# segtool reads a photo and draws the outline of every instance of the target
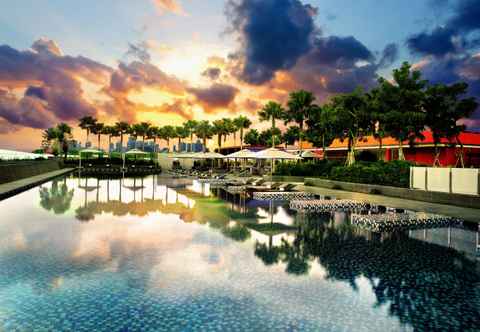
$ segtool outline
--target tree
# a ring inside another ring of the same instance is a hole
[[[370,114],[366,100],[360,87],[351,93],[338,95],[332,98],[331,102],[331,106],[334,110],[338,125],[338,137],[342,140],[348,139],[348,151],[346,165],[349,166],[355,163],[355,148],[359,139],[370,133],[370,125],[371,121]]]
[[[220,151],[222,144],[222,135],[225,135],[227,131],[227,129],[225,126],[225,122],[222,120],[218,119],[218,120],[213,121],[212,126],[213,124],[213,132],[216,136],[217,134],[217,140],[218,150]]]
[[[428,87],[426,91],[426,95],[424,104],[424,108],[426,112],[426,124],[432,132],[435,149],[433,167],[440,166],[440,151],[437,146],[441,141],[444,138],[450,141],[455,140],[455,144],[458,143],[461,145],[461,150],[456,164],[460,163],[461,167],[464,167],[463,154],[463,146],[459,140],[459,134],[465,130],[465,125],[457,123],[459,120],[470,117],[478,106],[474,98],[460,98],[465,95],[468,89],[468,84],[464,83],[458,83],[450,85],[437,84]]]
[[[224,143],[230,135],[233,134],[235,135],[237,129],[232,119],[227,118],[223,118],[222,120],[223,122],[224,132],[223,136],[224,138]]]
[[[190,138],[190,152],[194,151],[193,150],[193,136],[195,133],[195,129],[198,123],[197,121],[193,120],[187,120],[184,124],[185,129],[188,131]]]
[[[203,152],[205,152],[206,151],[207,139],[211,139],[214,133],[213,128],[209,122],[210,121],[205,120],[198,122],[198,123],[195,129],[195,135],[201,139],[202,139],[203,148]]]
[[[144,151],[145,145],[145,138],[151,125],[150,123],[146,122],[141,122],[141,123],[137,125],[136,129],[137,133],[137,135],[142,137],[142,151]]]
[[[403,142],[407,140],[412,144],[418,138],[423,139],[422,131],[424,130],[425,126],[426,115],[423,107],[425,99],[425,89],[427,81],[421,79],[421,72],[414,70],[412,72],[410,63],[404,62],[400,69],[393,70],[393,83],[383,78],[379,79],[378,95],[379,107],[385,109],[385,115],[384,130],[392,137],[398,140],[399,146],[398,160],[405,160],[403,149]]]
[[[300,128],[297,126],[290,126],[285,132],[282,137],[285,144],[285,148],[287,148],[288,145],[294,145],[297,140],[299,140],[300,134]]]
[[[271,121],[272,125],[271,129],[274,134],[276,127],[276,120],[284,118],[285,111],[283,107],[278,103],[271,101],[270,100],[258,113],[260,121]],[[272,147],[275,147],[275,139],[272,139]]]
[[[119,152],[123,152],[123,147],[124,149],[123,142],[123,137],[124,135],[129,133],[130,131],[130,126],[128,123],[120,121],[115,123],[115,127],[118,132],[120,136],[121,151]]]
[[[156,141],[159,135],[159,128],[156,126],[150,126],[147,131],[146,135],[147,139],[149,139],[153,140],[153,151],[154,153],[157,152],[156,149]]]
[[[65,123],[61,123],[53,128],[49,128],[44,131],[42,135],[43,139],[42,145],[45,147],[49,147],[52,145],[52,141],[58,148],[61,148],[64,155],[64,159],[68,158],[67,157],[69,145],[68,144],[72,137],[72,128]]]
[[[159,137],[167,142],[167,150],[170,151],[170,139],[175,138],[176,136],[176,132],[174,127],[170,125],[166,125],[168,126],[161,127],[159,131]]]
[[[255,129],[250,129],[246,134],[244,139],[245,143],[251,146],[259,145],[259,132]]]
[[[104,124],[102,123],[96,122],[92,127],[91,125],[90,130],[93,134],[97,135],[97,147],[99,150],[101,149],[100,145],[101,141],[101,136],[103,133]]]
[[[182,139],[187,138],[189,135],[189,131],[183,126],[177,126],[176,128],[175,126],[176,136],[178,140],[178,152],[182,151],[181,150],[181,147]]]
[[[314,103],[315,99],[313,93],[304,90],[301,90],[290,93],[289,99],[287,104],[288,106],[285,112],[284,116],[286,124],[291,122],[295,122],[299,127],[299,150],[302,151],[302,143],[304,127],[305,120],[309,119],[309,115],[316,106]]]
[[[327,160],[326,148],[332,144],[337,135],[339,126],[335,108],[330,104],[326,104],[321,107],[318,106],[313,109],[307,122],[308,128],[306,132],[306,139],[316,147],[322,147],[323,153],[323,158]]]
[[[86,117],[82,117],[79,121],[79,126],[81,129],[86,130],[87,138],[86,136],[86,141],[88,142],[90,131],[91,133],[91,128],[94,126],[97,121],[96,119],[90,116],[84,116]]]
[[[245,116],[240,116],[236,118],[233,121],[235,125],[236,129],[240,131],[240,146],[241,150],[243,149],[244,131],[244,129],[248,129],[251,125],[252,123],[250,119],[249,119]]]
[[[111,139],[112,137],[116,137],[120,135],[115,126],[113,126],[105,125],[102,130],[102,134],[108,136],[108,145],[110,150],[111,143]]]
[[[388,134],[385,127],[386,123],[386,116],[388,109],[384,107],[383,102],[379,99],[380,91],[376,88],[365,94],[367,105],[370,110],[371,114],[371,120],[372,134],[374,138],[378,141],[379,145],[378,154],[377,153],[378,160],[385,160],[385,154],[383,150],[383,140]]]
[[[277,128],[271,128],[261,132],[259,135],[259,144],[265,146],[272,146],[274,147],[282,143],[282,138],[281,131]]]

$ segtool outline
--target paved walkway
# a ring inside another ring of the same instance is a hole
[[[310,186],[298,185],[296,189],[307,192],[343,199],[350,199],[369,202],[375,204],[391,207],[432,213],[455,217],[474,222],[480,223],[480,209],[467,208],[450,205],[439,204],[420,201],[411,200],[380,195],[376,195],[338,190]]]
[[[39,175],[22,179],[16,181],[10,182],[4,184],[0,184],[0,200],[2,200],[15,195],[19,193],[27,190],[43,183],[47,182],[52,179],[72,172],[75,168],[67,168],[59,170],[50,172]]]

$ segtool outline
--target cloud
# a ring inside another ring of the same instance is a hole
[[[236,87],[230,85],[224,84],[218,84],[216,83],[206,88],[189,88],[188,91],[196,97],[196,100],[205,106],[205,111],[208,112],[218,108],[226,108],[231,105],[239,91]]]
[[[56,120],[55,116],[46,108],[44,103],[39,99],[35,97],[27,96],[24,97],[19,100],[13,95],[0,89],[0,117],[12,124],[41,129],[46,128],[55,124]]]
[[[0,84],[4,89],[15,91],[15,93],[2,93],[2,110],[0,115],[11,123],[36,128],[44,128],[52,124],[57,119],[64,121],[73,120],[85,115],[96,115],[97,111],[96,107],[85,99],[80,79],[100,84],[107,82],[112,70],[108,67],[99,63],[81,56],[77,57],[64,56],[56,42],[43,38],[33,43],[31,50],[19,51],[6,45],[0,46]]]
[[[166,12],[171,12],[178,15],[186,15],[186,14],[181,4],[176,0],[152,0],[152,1],[156,7],[160,14],[162,14]]]
[[[382,53],[382,56],[379,62],[379,67],[382,68],[391,66],[398,58],[399,48],[398,50],[398,45],[394,43],[389,43],[384,49]]]
[[[407,44],[412,54],[440,56],[444,56],[448,54],[467,51],[478,47],[478,39],[471,39],[472,35],[480,30],[480,3],[478,0],[458,0],[452,8],[453,13],[443,26],[439,26],[430,31],[426,31],[410,36],[407,40]],[[436,9],[439,5],[446,6],[447,1],[432,2],[431,4]]]
[[[146,63],[135,61],[128,64],[120,63],[118,68],[111,76],[110,85],[108,91],[120,93],[127,93],[131,91],[139,91],[144,87],[153,87],[173,93],[178,94],[182,94],[185,90],[185,83],[180,80],[173,75],[169,75],[151,63]]]
[[[43,37],[33,43],[32,48],[34,50],[38,53],[41,54],[61,56],[63,55],[61,50],[57,44],[52,40],[50,40],[44,37]]]
[[[131,43],[128,43],[128,49],[126,53],[125,54],[126,57],[133,57],[133,58],[147,63],[150,62],[151,58],[150,51],[149,53],[149,48],[150,48],[148,43],[144,41],[135,44]]]
[[[206,77],[213,81],[217,80],[220,77],[221,73],[221,69],[216,67],[208,67],[203,73],[202,71],[202,76]]]
[[[434,29],[431,33],[423,32],[410,36],[407,40],[407,45],[411,52],[416,54],[441,56],[450,53],[454,52],[458,49],[455,44],[455,39],[456,31],[449,28],[439,27]]]
[[[237,53],[243,60],[239,74],[242,79],[251,84],[261,84],[270,80],[276,71],[292,68],[300,57],[309,51],[311,47],[311,42],[315,29],[313,17],[316,13],[316,9],[309,5],[304,5],[298,0],[228,0],[226,8],[226,15],[230,25],[230,31],[237,34],[241,47]]]

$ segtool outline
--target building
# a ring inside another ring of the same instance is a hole
[[[411,147],[408,141],[403,142],[403,147],[405,159],[420,165],[433,165],[435,158],[435,147],[432,134],[429,130],[422,133],[425,137],[423,140],[417,139]],[[464,162],[466,167],[480,167],[480,132],[465,132],[459,135],[459,141],[463,144],[464,152]],[[438,145],[440,152],[439,160],[441,166],[453,166],[457,165],[461,149],[459,145],[455,145],[455,142],[444,139]],[[380,148],[379,141],[372,136],[368,136],[358,142],[355,149],[358,154],[375,158],[378,154]],[[348,144],[347,140],[341,141],[337,138],[326,150],[328,159],[345,159],[348,152]],[[387,137],[382,140],[382,146],[385,161],[398,159],[398,154],[399,142],[391,137]],[[323,157],[323,149],[319,148],[313,148],[309,143],[303,144],[304,150],[309,150],[315,152],[319,157]]]

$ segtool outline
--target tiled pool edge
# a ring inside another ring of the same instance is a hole
[[[57,177],[65,175],[70,173],[74,171],[74,168],[68,168],[49,172],[43,174],[21,179],[16,181],[0,184],[0,201],[8,198],[30,189],[41,184],[49,181]]]

